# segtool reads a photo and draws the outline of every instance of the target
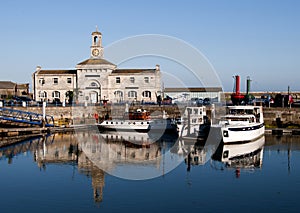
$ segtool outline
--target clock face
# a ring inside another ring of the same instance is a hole
[[[93,49],[92,52],[93,57],[94,56],[98,56],[99,54],[99,50],[97,49]]]

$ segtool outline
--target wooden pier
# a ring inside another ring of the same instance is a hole
[[[11,136],[25,135],[32,134],[37,134],[46,133],[50,131],[50,129],[45,127],[30,127],[26,128],[0,128],[0,136],[5,136],[3,137],[8,136],[6,137]]]
[[[49,129],[47,128],[41,128],[33,127],[31,128],[0,128],[0,147],[11,145],[19,142],[24,140],[28,138],[40,136],[45,134],[49,133]]]
[[[0,147],[12,145],[14,144],[22,141],[29,138],[47,135],[47,134],[64,133],[78,131],[97,130],[98,128],[95,124],[91,125],[92,124],[83,124],[81,125],[77,125],[65,127],[35,127],[13,128],[0,128]]]

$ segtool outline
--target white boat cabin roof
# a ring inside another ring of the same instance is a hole
[[[232,114],[230,115],[235,114],[233,115],[242,114],[257,114],[262,112],[262,108],[259,106],[227,106],[227,110],[226,108],[227,114]]]
[[[227,106],[228,109],[237,109],[244,110],[242,109],[246,110],[261,109],[261,106],[257,106],[247,105],[239,105],[237,106]]]

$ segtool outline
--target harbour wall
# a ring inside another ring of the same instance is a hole
[[[55,120],[63,119],[68,119],[72,122],[77,120],[89,120],[94,121],[94,114],[97,113],[100,120],[104,118],[107,113],[110,118],[115,118],[122,117],[125,111],[125,105],[119,105],[113,106],[107,105],[109,106],[100,106],[86,107],[82,106],[50,107],[46,107],[46,114],[53,116]],[[286,108],[264,107],[263,109],[266,128],[300,128],[300,108]],[[130,106],[130,110],[135,110],[138,108],[142,108],[150,112],[152,117],[158,116],[162,115],[164,110],[171,118],[180,117],[184,110],[185,106],[169,105],[160,106],[156,105],[145,105],[141,106]],[[22,110],[32,112],[38,113],[42,114],[42,107],[15,107],[14,109]],[[208,107],[208,115],[210,114],[210,110]]]
[[[265,108],[263,109],[265,122],[267,129],[268,127],[272,128],[276,127],[281,128],[300,128],[300,108]]]

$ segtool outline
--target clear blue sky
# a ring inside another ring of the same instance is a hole
[[[36,66],[40,65],[44,68],[74,68],[76,64],[88,58],[91,42],[90,35],[97,24],[102,33],[104,46],[126,37],[143,34],[159,34],[172,36],[183,40],[196,48],[203,53],[214,67],[222,82],[225,91],[232,91],[233,85],[232,75],[239,74],[242,79],[242,92],[244,87],[246,76],[250,76],[252,80],[252,90],[264,91],[286,91],[289,84],[292,90],[300,91],[300,1],[294,0],[211,0],[164,1],[160,0],[142,1],[116,1],[112,0],[106,1],[97,0],[87,1],[64,0],[34,1],[12,0],[1,2],[0,13],[0,25],[1,33],[0,45],[1,49],[0,54],[1,59],[0,66],[0,80],[9,80],[17,82],[31,82],[31,75],[34,71]]]

